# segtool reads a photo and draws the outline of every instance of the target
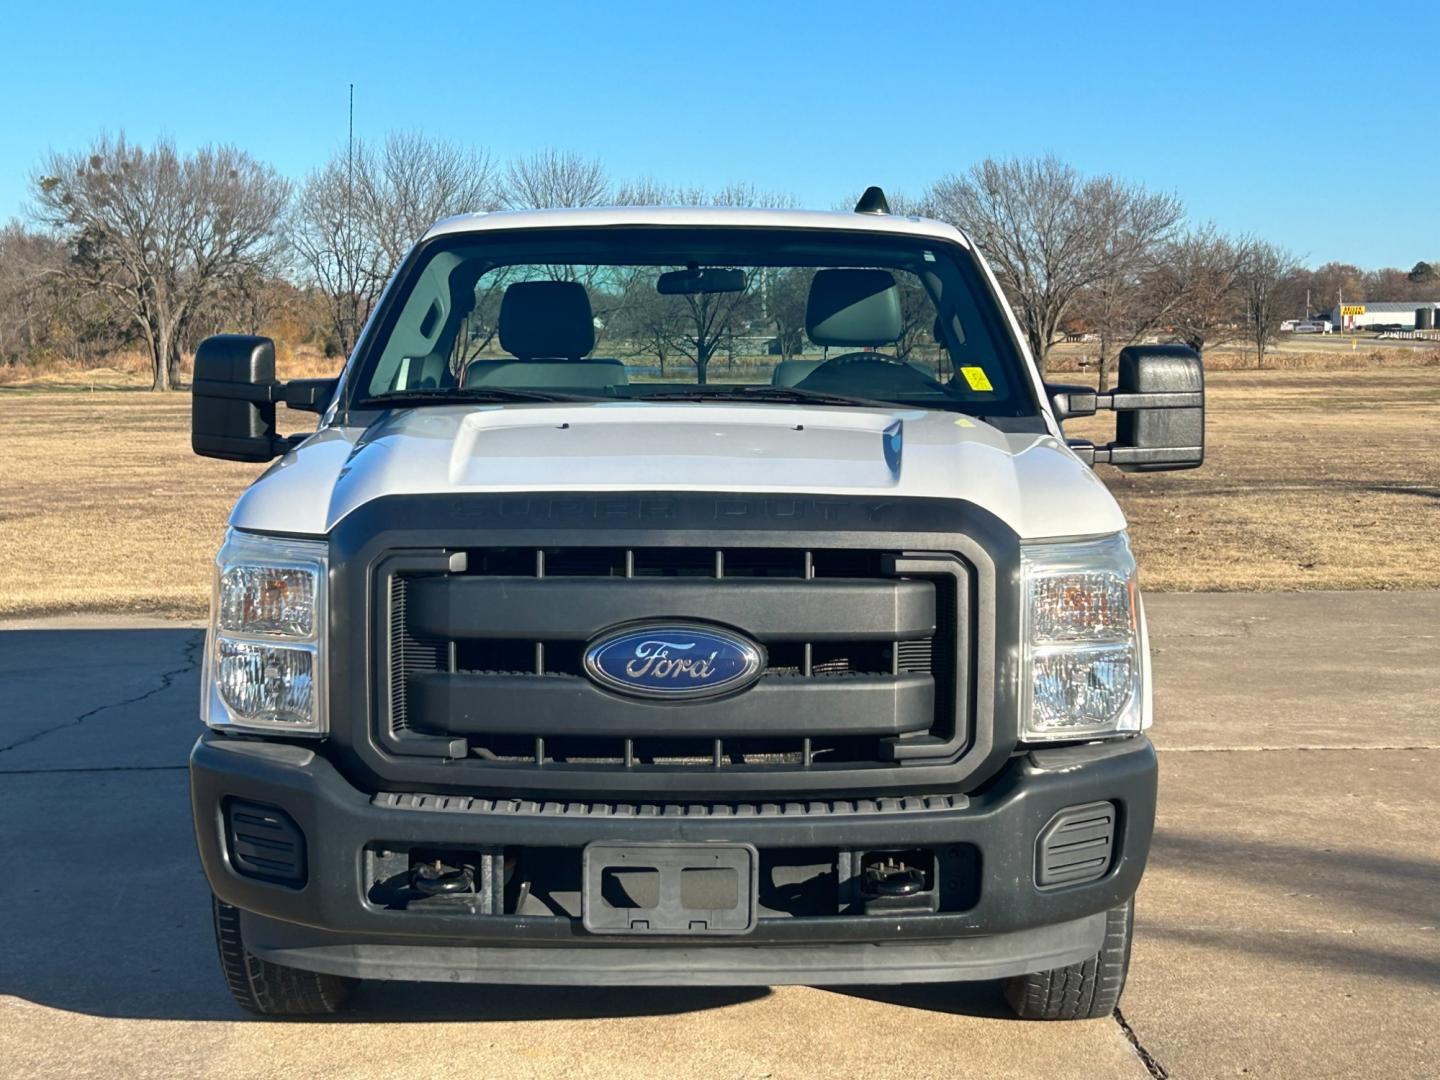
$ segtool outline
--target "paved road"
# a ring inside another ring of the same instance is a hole
[[[1155,641],[1163,804],[1153,862],[1140,896],[1134,967],[1121,1018],[1058,1026],[1009,1021],[993,986],[842,992],[807,989],[684,991],[558,991],[366,984],[356,1014],[332,1023],[261,1023],[235,1009],[216,974],[206,901],[187,816],[183,760],[195,732],[197,630],[172,625],[52,623],[0,631],[0,1053],[5,1076],[380,1076],[990,1077],[1435,1076],[1440,1068],[1440,612],[1440,593],[1153,596],[1149,602]]]

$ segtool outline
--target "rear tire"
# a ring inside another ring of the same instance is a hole
[[[1106,932],[1101,948],[1095,956],[1085,961],[1060,968],[1005,979],[1002,984],[1004,995],[1018,1017],[1029,1020],[1069,1020],[1097,1018],[1111,1015],[1117,1006],[1124,987],[1129,964],[1133,929],[1133,899],[1106,913]]]
[[[249,952],[244,946],[239,909],[212,897],[215,932],[221,967],[232,995],[241,1007],[262,1016],[308,1016],[333,1014],[344,1005],[356,983],[355,979],[287,967],[264,960]]]

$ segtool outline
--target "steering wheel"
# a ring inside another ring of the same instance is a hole
[[[837,356],[826,360],[808,376],[812,377],[828,371],[868,364],[875,364],[905,367],[910,366],[904,361],[883,353],[868,351],[856,351]]]

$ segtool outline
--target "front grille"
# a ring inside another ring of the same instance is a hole
[[[381,626],[382,680],[377,708],[381,741],[397,753],[443,753],[511,770],[587,770],[822,770],[836,766],[898,769],[901,757],[954,755],[966,737],[969,651],[962,620],[970,585],[966,566],[952,557],[859,549],[644,547],[493,547],[407,557],[400,551],[380,563],[375,593],[387,601],[376,614]],[[764,644],[769,662],[757,683],[733,698],[682,703],[640,701],[601,690],[584,674],[583,653],[595,635],[627,622],[697,619],[732,627]]]

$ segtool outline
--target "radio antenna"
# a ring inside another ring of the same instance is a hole
[[[353,205],[354,117],[354,85],[352,81],[349,85],[349,116],[347,142],[347,181],[346,204],[346,220],[347,232],[353,229]]]

